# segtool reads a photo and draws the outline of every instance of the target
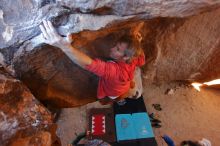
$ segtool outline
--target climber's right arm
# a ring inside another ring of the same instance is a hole
[[[43,20],[43,24],[39,26],[42,32],[43,38],[45,39],[45,43],[46,43],[59,48],[75,63],[80,66],[80,67],[85,68],[86,66],[91,64],[93,60],[87,55],[71,45],[72,39],[71,35],[69,35],[66,37],[61,37],[57,32],[50,21]]]

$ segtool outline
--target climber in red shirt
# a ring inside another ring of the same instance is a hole
[[[81,67],[99,76],[99,82],[97,96],[103,104],[109,103],[105,101],[120,100],[128,96],[129,89],[134,86],[132,81],[134,77],[134,73],[136,66],[142,66],[145,62],[145,57],[142,49],[136,47],[137,43],[129,37],[125,36],[119,39],[117,43],[110,51],[110,57],[114,60],[105,62],[99,59],[92,59],[87,55],[71,45],[72,39],[71,35],[68,35],[66,38],[62,37],[58,34],[50,21],[46,21],[44,20],[42,25],[40,25],[40,30],[41,28],[43,38],[45,39],[45,43],[55,46],[59,48],[75,63]]]

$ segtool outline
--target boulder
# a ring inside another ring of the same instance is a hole
[[[14,78],[9,74],[1,66],[0,71],[0,136],[1,146],[13,145],[21,140],[26,143],[30,145],[30,143],[36,143],[35,140],[36,138],[43,143],[42,144],[38,143],[42,146],[44,146],[46,139],[50,142],[50,145],[55,144],[59,145],[59,140],[56,136],[56,126],[53,122],[53,117],[50,111],[49,111],[35,98],[27,87],[20,81]]]
[[[157,83],[175,81],[205,81],[217,78],[219,77],[219,34],[220,26],[219,22],[220,12],[220,2],[208,0],[202,1],[182,1],[178,0],[172,1],[164,1],[160,0],[154,1],[111,1],[105,0],[101,1],[93,0],[72,1],[68,0],[34,0],[20,1],[4,0],[0,2],[1,9],[0,12],[0,31],[2,35],[0,37],[0,62],[6,68],[17,78],[21,80],[31,91],[35,97],[45,104],[49,104],[58,107],[71,107],[83,105],[90,102],[96,101],[96,94],[98,79],[94,74],[90,73],[74,64],[60,49],[44,44],[43,38],[40,34],[39,24],[45,19],[50,20],[61,35],[64,36],[68,33],[72,33],[74,47],[94,58],[100,58],[104,60],[108,60],[109,54],[109,50],[115,43],[118,38],[124,34],[133,34],[137,28],[143,38],[141,44],[147,57],[147,62],[143,69],[143,74],[144,84]]]

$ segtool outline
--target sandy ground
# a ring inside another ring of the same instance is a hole
[[[174,140],[176,145],[179,145],[182,140],[199,140],[203,138],[207,138],[212,142],[212,146],[220,146],[220,89],[203,89],[199,92],[193,88],[182,85],[178,83],[169,83],[171,84],[155,85],[145,86],[144,91],[144,99],[148,113],[155,113],[159,118],[162,122],[162,128],[154,128],[154,132],[158,145],[159,146],[166,146],[165,142],[161,138],[162,135],[167,134]],[[65,146],[73,140],[80,133],[85,131],[86,127],[86,111],[93,107],[104,107],[97,102],[76,108],[63,109],[58,120],[57,119],[58,129],[57,134],[61,139],[62,145]],[[151,105],[156,103],[162,106],[162,111],[155,110]],[[166,94],[165,93],[167,89],[174,89],[174,93],[170,95]]]

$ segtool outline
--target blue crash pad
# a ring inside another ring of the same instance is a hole
[[[124,114],[116,114],[115,118],[116,128],[116,133],[117,139],[118,141],[125,140],[129,140],[146,138],[150,138],[154,137],[153,131],[151,125],[150,120],[147,114],[148,113],[143,112],[142,113]]]

